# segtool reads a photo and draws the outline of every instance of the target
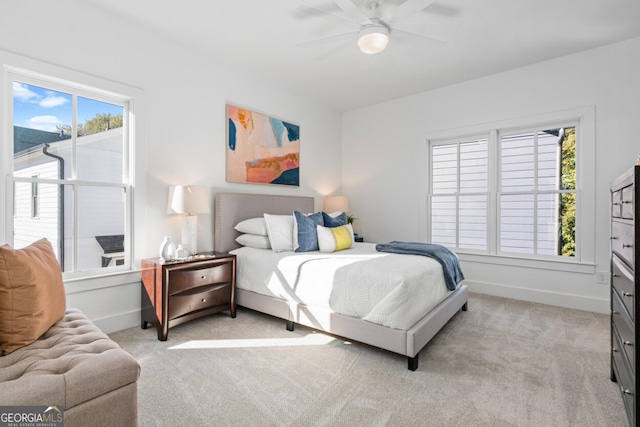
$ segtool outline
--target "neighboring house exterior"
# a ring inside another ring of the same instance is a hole
[[[16,248],[24,247],[45,236],[51,243],[59,260],[66,270],[70,269],[73,257],[77,255],[77,270],[89,270],[120,262],[123,249],[117,242],[124,239],[125,221],[122,190],[102,187],[78,186],[69,180],[69,184],[60,185],[56,183],[38,182],[16,182],[14,206],[14,244]],[[68,135],[14,126],[14,177],[37,177],[41,180],[67,179],[72,177],[71,162],[72,139]],[[77,156],[82,159],[82,181],[100,180],[110,182],[121,180],[122,170],[113,170],[107,165],[122,164],[123,128],[118,128],[77,138]],[[78,253],[73,255],[72,234],[76,226],[78,234]],[[72,198],[78,197],[78,209],[74,216]],[[102,246],[95,237],[110,236],[101,240]]]

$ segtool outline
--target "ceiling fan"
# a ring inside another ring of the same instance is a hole
[[[302,45],[326,41],[333,41],[348,38],[352,38],[357,35],[357,45],[363,53],[372,55],[380,53],[385,50],[393,33],[403,33],[435,41],[441,41],[398,28],[401,23],[414,14],[426,8],[438,0],[407,0],[396,7],[381,7],[386,0],[333,0],[342,12],[337,14],[327,10],[306,5],[305,8],[309,8],[314,14],[318,13],[336,18],[346,19],[359,25],[359,30],[301,44]],[[363,7],[357,6],[356,1]]]

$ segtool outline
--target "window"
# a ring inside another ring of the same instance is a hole
[[[431,199],[431,238],[432,242],[451,247],[483,250],[487,249],[488,174],[488,151],[486,138],[479,138],[460,141],[453,141],[431,147],[432,194]]]
[[[576,257],[576,226],[577,206],[576,167],[577,122],[569,121],[558,124],[505,130],[492,128],[472,138],[429,141],[430,167],[430,184],[428,202],[428,240],[465,252],[538,258]]]
[[[500,252],[546,255],[575,256],[575,127],[548,129],[522,133],[500,133],[500,147],[499,232]]]
[[[130,99],[124,96],[48,77],[10,71],[8,75],[12,89],[13,151],[12,183],[9,198],[13,200],[13,222],[9,225],[8,235],[13,237],[13,245],[19,249],[43,237],[50,241],[66,277],[77,275],[92,275],[115,269],[128,268],[130,264],[131,200],[129,161]]]

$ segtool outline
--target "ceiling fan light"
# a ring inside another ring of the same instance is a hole
[[[388,28],[380,24],[375,25],[364,26],[360,31],[357,43],[361,51],[366,54],[376,54],[385,50],[389,42],[389,32]]]

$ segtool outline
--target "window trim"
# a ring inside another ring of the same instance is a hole
[[[487,242],[490,251],[478,251],[463,249],[455,249],[462,260],[492,263],[496,264],[557,270],[568,268],[585,273],[591,272],[595,265],[595,233],[592,232],[595,226],[595,193],[596,189],[595,174],[587,171],[595,171],[595,106],[587,106],[530,116],[515,118],[452,129],[430,132],[423,135],[425,143],[427,164],[421,182],[423,201],[420,205],[420,237],[422,241],[430,241],[430,224],[429,220],[431,177],[430,167],[431,163],[430,144],[435,143],[476,138],[480,135],[488,135],[489,140],[497,142],[500,134],[530,128],[560,124],[576,123],[576,137],[579,142],[576,147],[576,161],[579,165],[576,172],[576,252],[580,254],[580,260],[572,257],[509,254],[497,253],[498,237],[497,222],[489,220]],[[495,218],[497,214],[497,190],[499,174],[497,160],[497,144],[489,142],[489,201],[488,218]]]
[[[0,119],[5,125],[4,141],[13,141],[13,82],[16,81],[74,94],[73,120],[76,120],[76,98],[81,96],[105,102],[124,106],[123,117],[124,129],[123,136],[126,147],[123,154],[123,183],[90,182],[76,179],[75,168],[72,172],[72,178],[63,180],[47,180],[39,179],[38,182],[70,185],[76,189],[83,186],[119,187],[125,189],[125,261],[123,265],[63,273],[63,280],[79,280],[125,273],[134,271],[135,250],[134,246],[135,220],[133,215],[135,199],[133,190],[136,177],[135,163],[136,139],[136,131],[134,117],[140,118],[140,109],[136,110],[141,104],[134,102],[134,98],[141,99],[142,92],[138,89],[78,72],[27,60],[32,69],[42,69],[43,72],[29,70],[4,63],[2,76],[3,82],[0,97],[4,100],[5,112]],[[0,215],[4,215],[5,225],[0,231],[0,240],[13,245],[13,229],[14,225],[13,210],[13,182],[30,181],[30,178],[13,177],[13,148],[10,143],[1,144],[0,150],[7,161],[0,163],[0,171],[6,178],[6,185],[0,189],[0,195],[5,201],[5,210]],[[78,245],[74,237],[74,264],[77,268]],[[77,223],[74,223],[73,235],[77,237]],[[16,62],[25,62],[24,58],[16,57]],[[76,136],[72,134],[72,139],[76,141]],[[75,141],[73,145],[75,152]]]

